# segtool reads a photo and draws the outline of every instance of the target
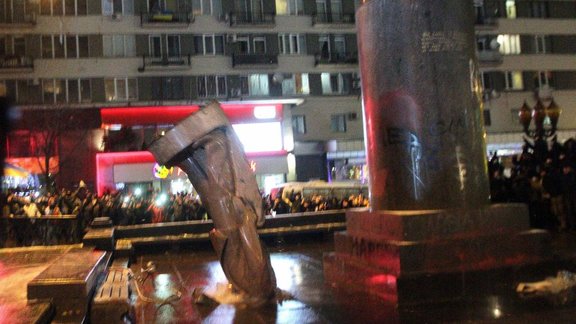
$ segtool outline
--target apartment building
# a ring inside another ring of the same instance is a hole
[[[138,152],[180,118],[183,111],[193,111],[214,98],[229,107],[233,121],[255,132],[258,143],[272,137],[280,141],[251,153],[260,186],[291,180],[327,179],[338,180],[362,180],[365,172],[362,115],[354,12],[361,2],[352,0],[0,0],[0,93],[14,98],[24,116],[9,138],[8,153],[11,162],[30,165],[50,140],[55,148],[47,164],[59,175],[58,184],[67,186],[81,179],[96,188],[100,180],[110,183],[137,181],[98,173],[102,169],[127,172],[152,162],[146,158],[123,158],[120,152]],[[521,143],[521,128],[515,115],[525,100],[533,106],[535,93],[553,98],[563,110],[559,125],[563,137],[572,134],[576,127],[576,1],[486,1],[475,1],[478,48],[485,91],[485,116],[491,149],[514,148]],[[38,138],[39,128],[64,128],[64,135],[48,140]],[[261,119],[251,113],[262,108],[273,108],[277,114]],[[270,129],[259,129],[266,122],[277,123]],[[96,161],[109,161],[107,168]],[[106,154],[117,154],[110,158],[102,158]]]
[[[522,128],[518,116],[519,110],[525,101],[529,107],[534,107],[539,98],[545,105],[550,105],[553,100],[562,110],[558,125],[558,137],[561,141],[576,136],[576,1],[570,0],[530,1],[523,0],[509,1],[499,1],[485,0],[476,2],[476,21],[477,45],[484,89],[485,119],[489,150],[519,151],[522,143]]]

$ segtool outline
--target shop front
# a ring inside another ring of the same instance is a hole
[[[249,163],[263,192],[279,183],[285,182],[289,172],[288,161],[289,155],[286,148],[288,136],[283,132],[283,104],[235,103],[222,103],[222,107],[242,143]],[[148,193],[155,192],[176,193],[181,192],[194,193],[193,189],[184,172],[176,167],[168,169],[157,164],[152,155],[146,150],[106,152],[96,154],[96,185],[98,194],[102,195],[106,192],[119,191]],[[173,106],[171,107],[129,107],[103,108],[101,114],[104,130],[116,129],[128,127],[139,128],[155,125],[163,125],[165,129],[202,108],[198,106]]]

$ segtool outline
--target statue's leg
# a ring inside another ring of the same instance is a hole
[[[189,150],[190,157],[180,162],[179,166],[186,172],[201,198],[203,203],[214,223],[215,228],[211,233],[211,240],[220,260],[225,274],[232,285],[241,292],[259,299],[269,299],[275,292],[275,280],[274,273],[269,261],[269,257],[262,245],[256,231],[258,216],[262,214],[262,202],[256,187],[255,192],[257,196],[250,195],[250,190],[239,191],[246,183],[245,175],[251,173],[250,169],[241,168],[238,160],[244,158],[237,149],[232,147],[235,143],[227,135],[225,130],[218,129],[213,131],[193,144]]]
[[[272,298],[276,291],[275,275],[270,263],[269,256],[258,237],[256,226],[264,221],[262,201],[254,176],[246,160],[240,144],[231,127],[224,118],[218,106],[209,106],[197,116],[193,115],[151,146],[151,150],[160,162],[178,166],[185,171],[201,198],[203,204],[214,222],[214,229],[210,234],[213,245],[221,262],[225,275],[236,290],[246,296],[249,303],[257,304]]]

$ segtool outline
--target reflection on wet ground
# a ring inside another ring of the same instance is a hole
[[[576,323],[576,305],[556,306],[543,299],[524,300],[517,296],[513,286],[504,286],[503,293],[486,296],[469,296],[456,301],[439,301],[422,304],[396,307],[368,295],[335,289],[324,281],[322,259],[324,253],[332,251],[334,245],[331,235],[278,238],[266,242],[271,252],[271,259],[277,278],[279,288],[291,295],[293,299],[256,309],[241,308],[228,305],[207,304],[199,305],[193,303],[192,292],[195,287],[205,287],[225,282],[225,277],[210,245],[202,244],[156,248],[138,251],[131,268],[138,275],[150,260],[156,263],[156,275],[142,283],[143,295],[156,298],[151,302],[145,302],[134,293],[135,315],[138,323],[379,323],[554,323]],[[0,323],[23,323],[22,318],[34,318],[34,312],[40,312],[35,306],[26,308],[26,284],[59,256],[73,247],[18,249],[0,249]],[[554,254],[566,257],[576,256],[576,233],[554,235]],[[485,284],[494,286],[501,285],[500,278],[510,276],[494,273]],[[543,279],[541,271],[525,278],[536,281]],[[576,272],[576,267],[573,263],[565,263],[566,270]],[[180,298],[171,298],[177,291],[181,293]],[[560,269],[550,269],[551,274]],[[159,301],[168,298],[165,303]],[[418,288],[413,292],[418,295]]]
[[[279,288],[292,295],[293,299],[258,309],[238,309],[230,305],[195,305],[190,298],[193,289],[225,282],[225,278],[211,248],[173,250],[141,254],[132,268],[136,272],[148,261],[156,262],[158,269],[155,288],[151,281],[144,284],[145,294],[166,297],[174,287],[182,292],[182,298],[166,305],[137,302],[136,317],[140,323],[399,323],[494,322],[517,323],[576,323],[576,305],[554,306],[544,300],[522,300],[515,294],[514,287],[510,287],[509,292],[501,295],[468,297],[457,301],[442,302],[396,307],[373,297],[353,292],[335,290],[323,281],[322,254],[334,250],[331,238],[323,238],[274,242],[268,242],[272,264],[276,273]],[[575,234],[566,234],[556,238],[556,247],[566,249],[563,253],[576,252]],[[490,277],[496,281],[500,278],[496,273]],[[499,283],[486,282],[487,286]],[[544,279],[536,276],[534,280]]]

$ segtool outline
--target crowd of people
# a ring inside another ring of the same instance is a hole
[[[73,191],[65,189],[52,193],[37,193],[23,194],[17,191],[8,191],[2,198],[2,216],[6,219],[29,219],[33,224],[35,219],[71,215],[75,217],[75,240],[79,241],[92,220],[98,217],[109,217],[113,224],[118,226],[196,220],[209,220],[209,215],[196,194],[188,193],[168,194],[150,191],[142,194],[127,192],[106,193],[100,197],[90,191],[85,187],[81,187]],[[303,198],[300,193],[292,193],[285,198],[281,198],[281,192],[275,200],[269,195],[263,197],[262,203],[266,214],[271,215],[302,212],[309,212],[367,206],[368,199],[361,195],[353,196],[343,199],[332,197],[328,198],[318,195]],[[16,233],[9,233],[20,235],[26,231],[22,228],[12,228]],[[18,223],[17,227],[23,227],[22,223]]]
[[[369,204],[369,199],[361,194],[353,195],[341,198],[335,197],[325,197],[319,194],[313,194],[309,197],[302,197],[301,193],[290,192],[287,196],[280,192],[274,199],[268,196],[265,204],[267,213],[271,215],[292,213],[313,212],[362,207],[367,207]]]
[[[531,143],[527,142],[521,154],[517,156],[512,157],[510,163],[504,163],[503,159],[495,155],[491,157],[489,163],[490,185],[491,199],[493,203],[499,203],[514,202],[527,204],[529,208],[531,225],[536,228],[542,228],[557,231],[576,231],[576,140],[572,139],[568,140],[562,145],[553,139],[550,144],[542,139]]]
[[[531,225],[536,228],[564,231],[576,230],[576,140],[572,139],[561,145],[554,140],[550,146],[543,142],[531,144],[527,142],[521,155],[512,157],[508,163],[504,158],[493,155],[489,161],[490,189],[492,203],[518,202],[529,205]],[[205,220],[209,217],[198,196],[191,193],[166,194],[152,191],[139,195],[129,192],[105,193],[102,197],[90,192],[84,185],[73,191],[64,189],[53,193],[23,195],[17,192],[5,192],[2,196],[2,215],[5,219],[14,218],[24,218],[35,219],[47,216],[73,215],[75,220],[75,239],[80,240],[91,221],[97,217],[109,217],[114,225],[132,225],[167,222],[195,220]],[[324,197],[316,193],[304,198],[300,192],[292,192],[284,194],[280,192],[276,197],[263,196],[263,206],[267,215],[323,211],[368,206],[369,202],[368,197],[358,194],[343,198],[333,197]]]

